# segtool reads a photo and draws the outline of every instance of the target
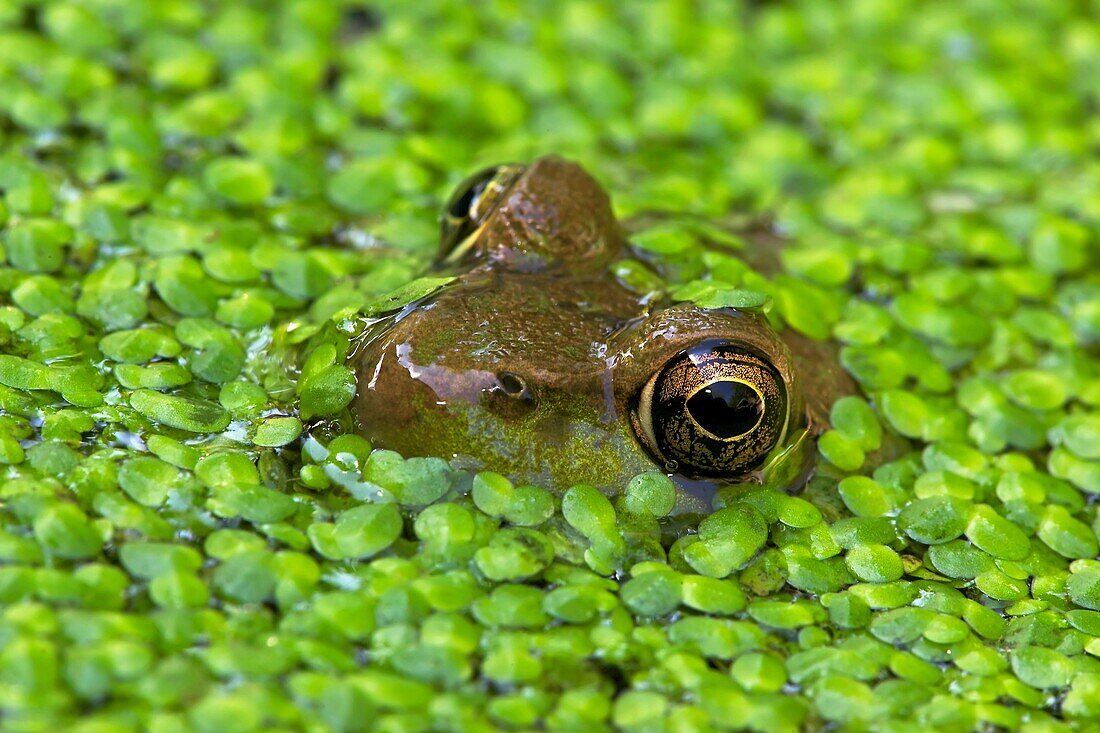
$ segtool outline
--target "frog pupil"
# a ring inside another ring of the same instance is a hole
[[[686,407],[689,413],[699,426],[721,439],[729,439],[745,434],[754,428],[760,421],[764,411],[763,397],[754,389],[744,382],[733,380],[721,380],[713,383],[699,390],[687,400]]]
[[[472,216],[473,208],[479,198],[492,178],[492,171],[473,184],[466,187],[462,192],[458,198],[453,201],[449,211],[450,215],[457,219],[461,219]]]

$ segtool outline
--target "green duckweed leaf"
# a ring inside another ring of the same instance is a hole
[[[215,403],[195,398],[164,394],[144,389],[133,392],[130,396],[130,405],[147,418],[163,425],[195,433],[219,432],[228,426],[230,419],[225,410]]]

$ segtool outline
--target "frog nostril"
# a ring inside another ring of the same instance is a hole
[[[500,372],[497,376],[498,381],[501,391],[510,396],[517,397],[522,397],[527,391],[526,385],[522,378],[511,372]]]
[[[536,407],[538,403],[537,395],[522,377],[512,372],[502,371],[496,374],[496,383],[488,391],[489,400],[488,404],[495,411],[505,414],[521,415]]]

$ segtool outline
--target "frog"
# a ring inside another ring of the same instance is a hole
[[[467,473],[490,469],[514,481],[561,490],[583,482],[613,495],[639,474],[658,470],[677,486],[676,513],[709,513],[715,491],[726,484],[768,482],[796,490],[811,474],[815,439],[827,425],[827,406],[844,391],[834,357],[823,346],[787,329],[779,332],[760,308],[706,308],[634,285],[621,276],[623,261],[639,260],[604,188],[580,164],[551,154],[525,164],[501,164],[480,170],[458,185],[443,209],[439,250],[430,271],[449,275],[444,285],[373,324],[351,354],[358,387],[351,407],[360,432],[376,446],[409,456],[442,456]]]

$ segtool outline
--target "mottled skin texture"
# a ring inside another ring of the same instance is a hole
[[[552,156],[534,162],[504,196],[451,267],[461,272],[452,283],[395,315],[356,350],[358,391],[354,406],[362,432],[376,444],[406,454],[455,456],[460,464],[497,470],[520,482],[533,482],[559,490],[583,481],[613,492],[639,471],[672,468],[656,464],[636,435],[630,412],[646,382],[676,354],[704,339],[722,338],[739,343],[769,359],[786,384],[790,412],[784,444],[797,446],[796,456],[786,462],[785,475],[802,476],[806,467],[807,425],[813,430],[820,418],[807,412],[798,360],[761,314],[647,302],[614,279],[607,266],[630,255],[606,194],[586,172],[575,164]],[[681,510],[704,510],[690,496],[701,484],[673,470],[669,471],[685,490]]]

